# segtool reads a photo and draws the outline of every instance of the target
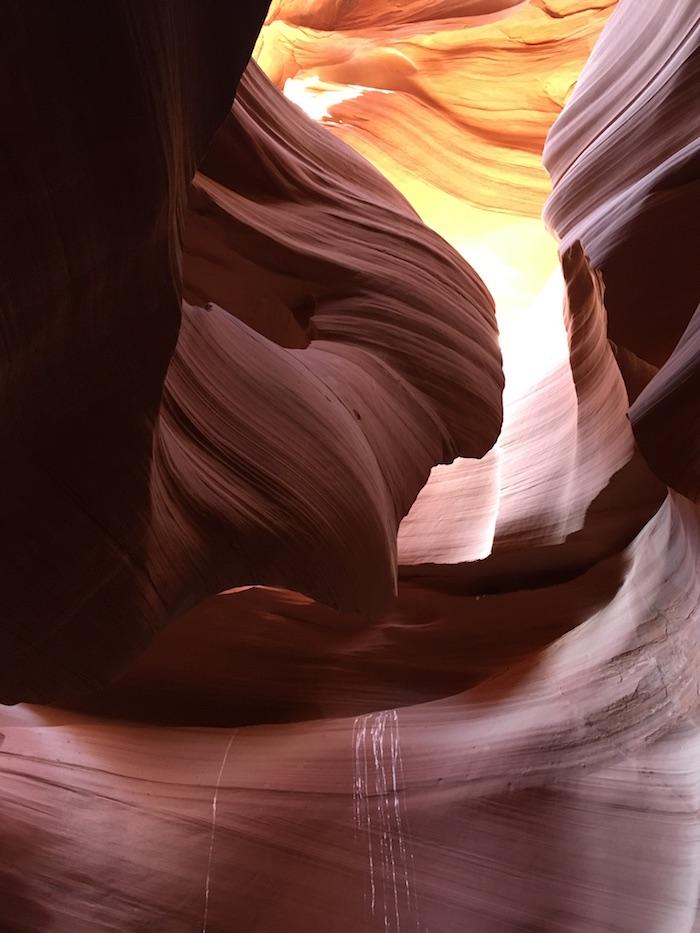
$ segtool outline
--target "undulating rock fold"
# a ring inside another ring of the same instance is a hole
[[[667,360],[697,307],[700,279],[695,251],[698,235],[700,116],[697,104],[700,27],[697,4],[689,0],[682,1],[662,10],[658,3],[619,3],[579,79],[568,105],[551,130],[544,153],[544,161],[555,185],[544,216],[566,245],[580,239],[595,266],[603,270],[611,338],[617,343],[657,366]]]
[[[697,261],[700,197],[699,179],[700,113],[696,100],[700,76],[700,16],[693,0],[676,4],[663,15],[657,4],[635,4],[621,0],[580,77],[570,101],[550,132],[543,158],[555,184],[544,217],[561,238],[563,248],[579,239],[605,280],[609,334],[621,352],[661,369],[636,403],[632,418],[637,439],[664,481],[693,498],[698,496],[697,461],[697,387],[692,376],[697,360],[694,317],[700,292],[700,272]],[[683,443],[671,425],[676,416],[685,423]],[[632,47],[640,54],[627,54]]]
[[[557,17],[548,9],[528,3],[513,4],[504,0],[476,3],[366,4],[295,4],[284,1],[273,5],[255,50],[258,61],[274,83],[311,112],[325,118],[333,132],[386,171],[401,190],[413,192],[420,181],[459,199],[462,213],[469,206],[520,216],[537,217],[550,186],[540,158],[546,132],[561,109],[614,2],[570,5]]]
[[[0,256],[1,628],[0,753],[0,933],[234,933],[507,933],[511,931],[687,933],[697,930],[700,875],[700,281],[698,269],[699,12],[695,0],[280,0],[232,4],[214,0],[53,7],[12,1],[4,12],[1,170],[6,206]]]
[[[332,677],[315,685],[316,722],[190,730],[117,723],[71,713],[18,707],[2,714],[5,829],[19,883],[5,903],[9,918],[52,917],[65,926],[138,928],[165,921],[171,930],[189,930],[206,920],[208,930],[228,930],[234,908],[238,922],[267,931],[314,929],[332,912],[338,930],[351,930],[400,927],[419,914],[423,924],[440,930],[518,928],[525,914],[538,929],[556,923],[565,928],[637,927],[690,929],[696,906],[698,841],[693,828],[697,809],[697,698],[698,512],[686,499],[672,495],[626,551],[572,586],[482,599],[474,605],[482,640],[482,683],[466,691],[454,688],[476,658],[468,651],[461,657],[465,601],[448,600],[429,627],[443,627],[432,681],[453,679],[453,696],[427,703],[401,702],[380,712],[353,710],[317,719],[340,700]],[[487,671],[497,647],[488,643],[489,624],[510,617],[512,651],[525,618],[540,618],[555,640],[494,672]],[[429,631],[410,651],[425,676],[431,668]],[[649,835],[668,855],[663,872],[649,852]],[[27,833],[29,813],[42,813],[39,826]],[[285,898],[295,898],[295,911],[282,920]],[[541,852],[544,867],[532,869],[532,850]],[[75,895],[88,883],[93,894],[88,901]],[[451,644],[452,672],[446,666],[445,644]],[[326,627],[317,623],[308,630],[322,638]],[[200,672],[205,683],[211,666],[207,660]],[[393,702],[386,693],[376,698],[377,705]]]
[[[482,457],[496,441],[501,425],[502,376],[492,300],[482,283],[460,256],[424,226],[398,194],[356,154],[296,110],[251,63],[231,115],[219,131],[194,182],[186,228],[184,273],[187,292],[226,305],[185,306],[183,325],[166,383],[157,447],[157,509],[151,538],[156,562],[172,524],[180,531],[165,571],[176,587],[184,580],[200,597],[233,584],[272,584],[298,590],[339,608],[375,612],[395,590],[396,530],[434,465],[461,456]],[[257,285],[254,304],[241,307],[236,283],[242,272]],[[245,173],[248,165],[265,164],[266,174]]]
[[[664,482],[694,500],[700,499],[700,310],[696,310],[692,319],[668,361],[641,392],[632,405],[630,415],[636,439],[647,460]]]
[[[151,518],[151,452],[163,381],[177,338],[180,315],[179,229],[189,179],[216,126],[224,118],[265,13],[265,2],[248,2],[235,11],[226,2],[167,2],[146,8],[127,1],[91,7],[9,3],[4,12],[2,106],[2,186],[5,193],[2,232],[1,406],[3,567],[0,696],[6,701],[56,697],[67,688],[100,684],[106,671],[142,642],[164,617],[163,600],[150,571],[145,541]]]
[[[95,338],[102,351],[79,351],[90,359],[90,373],[57,373],[42,416],[68,392],[81,391],[80,412],[68,402],[46,430],[35,426],[39,451],[74,441],[66,461],[56,456],[49,466],[18,443],[12,452],[37,516],[25,543],[38,556],[51,544],[57,581],[28,601],[26,546],[18,548],[7,613],[17,624],[6,632],[4,700],[52,699],[106,679],[171,616],[216,591],[236,584],[276,584],[299,590],[337,607],[371,612],[383,605],[395,590],[397,528],[435,463],[487,453],[500,431],[502,379],[493,304],[488,292],[464,260],[423,225],[399,195],[360,158],[301,115],[250,65],[239,103],[209,147],[203,173],[196,178],[185,223],[186,288],[207,297],[205,308],[185,304],[181,323],[176,305],[185,181],[206,140],[183,136],[183,116],[174,108],[199,92],[188,69],[195,47],[179,62],[183,23],[160,11],[137,34],[139,51],[170,35],[165,61],[176,69],[177,88],[154,82],[142,119],[144,132],[160,133],[163,190],[149,189],[149,198],[162,215],[152,243],[140,246],[153,297],[170,302],[170,336],[157,334],[166,317],[133,279],[113,300],[132,301],[153,352],[145,384],[150,384],[150,403],[138,383],[146,361],[138,330],[123,325],[136,349],[128,354],[76,318],[75,344]],[[264,328],[283,307],[306,348],[286,351],[253,329],[259,307]],[[256,293],[256,307],[246,308],[231,289],[244,268]],[[54,547],[60,530],[72,525],[71,551]],[[105,508],[92,499],[112,485],[119,493]],[[27,507],[20,493],[10,523],[21,521]],[[113,271],[102,264],[96,276],[104,289]],[[267,172],[245,179],[254,163],[265,164]],[[238,164],[245,191],[235,190]],[[161,402],[163,367],[171,354]],[[196,113],[211,134],[212,119]],[[88,379],[105,378],[96,392]],[[95,583],[80,593],[85,575]],[[60,559],[71,560],[67,576]],[[223,301],[228,314],[209,299]],[[99,85],[80,92],[96,95]]]

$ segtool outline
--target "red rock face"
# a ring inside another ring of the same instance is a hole
[[[272,4],[166,3],[148,7],[124,1],[93,10],[9,8],[3,61],[5,221],[2,254],[3,560],[0,699],[0,741],[3,841],[0,858],[0,931],[309,932],[694,931],[700,862],[697,834],[700,557],[700,284],[697,273],[698,12],[695,3],[468,0],[334,3],[281,0]]]

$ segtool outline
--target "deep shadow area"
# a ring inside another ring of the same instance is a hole
[[[480,684],[518,664],[526,677],[537,664],[540,651],[611,602],[626,576],[626,556],[620,552],[572,580],[557,586],[495,595],[454,595],[407,583],[390,610],[379,621],[337,612],[289,591],[261,588],[233,591],[205,601],[161,632],[121,679],[105,690],[74,702],[73,707],[89,714],[162,724],[227,726],[355,715],[450,696]],[[508,677],[508,690],[519,681]]]

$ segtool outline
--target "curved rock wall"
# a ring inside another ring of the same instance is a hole
[[[281,0],[270,6],[169,2],[145,10],[123,0],[102,14],[9,7],[4,162],[8,210],[2,264],[4,532],[1,696],[5,702],[62,700],[64,707],[21,704],[0,708],[0,929],[6,931],[401,932],[692,931],[697,927],[700,557],[698,495],[697,42],[700,19],[695,3],[472,0],[334,3]],[[255,56],[231,99],[261,23]]]

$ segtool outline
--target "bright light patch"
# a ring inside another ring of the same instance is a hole
[[[317,74],[303,78],[288,78],[284,85],[283,92],[286,97],[302,109],[313,120],[324,123],[333,122],[332,108],[344,102],[358,98],[367,93],[377,93],[388,94],[393,92],[385,90],[356,85],[338,84],[321,80]]]

